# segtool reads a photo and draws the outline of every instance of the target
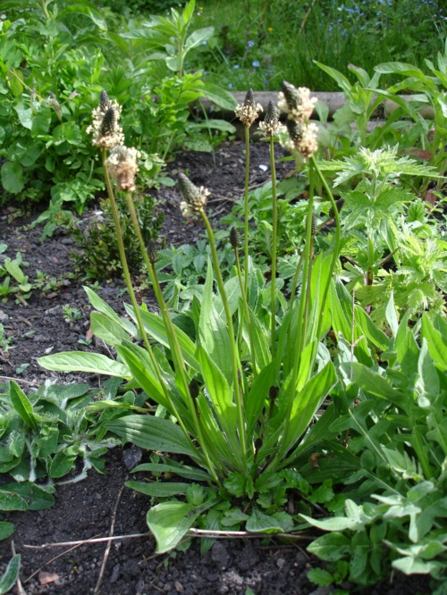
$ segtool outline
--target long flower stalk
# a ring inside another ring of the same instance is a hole
[[[255,379],[257,376],[257,369],[255,348],[250,311],[244,286],[242,275],[238,250],[239,239],[239,235],[235,227],[231,229],[230,236],[230,242],[233,248],[236,262],[236,268],[238,276],[245,316],[247,324],[250,346],[253,375]]]
[[[270,161],[272,181],[272,235],[271,258],[271,348],[272,360],[275,356],[276,346],[276,339],[275,335],[276,329],[276,286],[277,264],[278,223],[277,199],[276,176],[276,172],[274,148],[274,142],[273,131],[270,131]]]

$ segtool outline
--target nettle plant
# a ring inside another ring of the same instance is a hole
[[[355,291],[356,296],[365,307],[373,305],[373,317],[378,321],[385,321],[385,308],[392,292],[398,307],[412,309],[414,315],[428,308],[438,313],[443,311],[444,305],[442,293],[446,288],[446,243],[436,236],[437,225],[427,225],[425,212],[414,188],[415,178],[440,179],[436,167],[421,164],[407,156],[398,156],[398,146],[372,150],[362,147],[355,155],[339,160],[320,162],[319,166],[324,171],[337,173],[332,184],[341,193],[339,203],[342,233],[341,256],[345,257],[343,274],[348,280],[348,289]]]
[[[235,275],[223,280],[213,230],[206,213],[207,189],[195,187],[185,175],[179,174],[182,214],[201,218],[206,230],[210,252],[203,292],[192,297],[189,315],[193,328],[188,334],[175,324],[163,297],[156,268],[157,250],[153,240],[146,247],[140,230],[132,196],[138,156],[137,150],[122,146],[124,136],[118,123],[121,108],[102,91],[99,107],[94,111],[93,144],[101,149],[106,183],[115,222],[124,275],[132,306],[125,306],[132,321],[120,317],[90,289],[86,290],[94,309],[92,331],[117,351],[117,362],[103,355],[83,353],[64,353],[39,359],[44,368],[63,371],[80,370],[121,377],[143,390],[157,410],[147,409],[146,414],[126,415],[106,425],[125,440],[159,454],[157,459],[136,468],[151,472],[156,480],[126,484],[162,501],[149,509],[146,520],[157,541],[160,553],[175,547],[193,526],[210,531],[245,528],[257,532],[289,532],[302,522],[284,509],[288,489],[306,493],[311,489],[297,468],[306,465],[316,443],[323,439],[330,444],[328,428],[336,412],[332,404],[322,414],[321,405],[337,380],[329,352],[321,342],[331,325],[328,296],[339,249],[339,220],[336,205],[313,156],[317,148],[315,129],[308,121],[314,105],[307,89],[297,89],[285,82],[279,105],[287,113],[291,148],[309,162],[310,187],[307,212],[306,239],[301,261],[300,292],[297,291],[299,267],[289,302],[277,288],[277,193],[272,194],[273,223],[269,283],[256,268],[256,259],[245,237],[242,269],[239,248],[241,237],[234,227],[229,236],[235,259]],[[117,208],[113,178],[118,192],[123,190],[161,313],[157,315],[138,305],[128,269]],[[336,238],[332,249],[314,256],[313,190],[315,177],[321,177],[334,211]],[[250,90],[236,113],[247,129],[247,155],[249,151],[248,130],[260,110]],[[262,129],[270,143],[272,169],[275,173],[274,139],[279,127],[276,108],[271,103]],[[162,479],[173,473],[189,481],[172,483]],[[248,226],[249,211],[246,199],[244,227]],[[187,459],[179,464],[176,454]]]

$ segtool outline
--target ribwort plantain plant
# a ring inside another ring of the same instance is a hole
[[[148,401],[156,404],[156,413],[149,407],[146,414],[124,415],[107,426],[127,441],[162,455],[162,462],[150,462],[136,468],[157,474],[174,473],[193,483],[130,482],[126,485],[163,501],[150,508],[146,518],[161,553],[175,547],[194,524],[212,530],[244,525],[247,531],[288,532],[298,527],[292,513],[282,510],[288,487],[305,492],[309,485],[298,472],[312,454],[316,442],[329,437],[328,429],[336,412],[332,404],[321,414],[320,406],[338,380],[327,350],[320,341],[331,327],[327,298],[339,250],[339,220],[335,202],[320,173],[313,155],[317,148],[316,128],[308,120],[314,104],[307,89],[297,89],[286,83],[279,103],[295,131],[290,143],[309,163],[310,189],[307,232],[300,288],[287,304],[275,286],[277,242],[276,192],[273,196],[273,225],[268,310],[263,307],[264,278],[256,272],[256,254],[251,255],[244,237],[244,272],[239,262],[240,237],[236,230],[231,230],[229,239],[234,250],[237,270],[235,276],[223,280],[213,230],[206,212],[208,190],[196,187],[183,173],[179,175],[182,214],[203,220],[211,253],[202,299],[193,298],[190,315],[194,323],[194,339],[176,325],[163,297],[156,269],[157,251],[154,242],[145,247],[132,197],[134,175],[138,172],[137,151],[123,147],[119,121],[120,109],[103,94],[91,128],[94,144],[101,148],[107,189],[114,216],[124,276],[132,305],[125,307],[133,322],[119,317],[92,290],[86,290],[96,311],[93,333],[117,350],[119,362],[101,355],[82,353],[62,354],[40,358],[42,367],[55,370],[83,370],[125,378],[146,393]],[[116,208],[115,189],[124,193],[160,311],[157,315],[138,305],[130,277]],[[332,252],[314,255],[313,190],[315,176],[320,176],[335,214],[336,230]],[[264,129],[270,141],[272,173],[275,182],[274,136],[279,125],[275,108],[270,105]],[[251,94],[239,110],[241,115],[258,111]],[[189,460],[178,463],[170,454],[185,456]],[[245,210],[245,231],[250,213]]]

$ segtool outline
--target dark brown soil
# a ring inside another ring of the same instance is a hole
[[[103,595],[216,594],[244,595],[251,592],[272,595],[278,594],[323,595],[331,588],[318,588],[307,580],[307,570],[320,563],[305,552],[305,541],[291,545],[272,540],[246,539],[216,542],[209,552],[200,557],[200,545],[197,540],[187,551],[156,556],[154,539],[148,535],[145,515],[150,503],[149,498],[122,486],[129,477],[132,455],[141,455],[138,449],[111,450],[106,457],[106,476],[91,471],[86,481],[57,487],[55,507],[39,512],[10,513],[0,516],[0,520],[9,520],[17,526],[13,538],[16,551],[22,555],[21,578],[25,594],[85,595],[96,592]],[[101,346],[78,344],[88,331],[90,310],[80,279],[70,279],[58,291],[34,292],[26,304],[15,304],[13,300],[0,304],[0,321],[4,325],[6,336],[12,338],[11,350],[0,350],[0,382],[9,376],[36,385],[55,375],[39,369],[37,360],[41,355],[67,350],[100,350]],[[216,217],[230,210],[232,203],[243,193],[244,165],[243,144],[222,145],[214,155],[183,152],[170,166],[172,175],[181,170],[187,171],[194,183],[211,189],[210,205]],[[0,241],[9,245],[6,255],[13,256],[20,249],[29,265],[26,272],[33,278],[36,268],[57,278],[74,269],[68,255],[73,248],[71,237],[59,232],[42,244],[39,239],[42,230],[23,227],[20,221],[9,222],[10,211],[5,210],[0,218]],[[199,223],[186,222],[179,213],[177,189],[165,189],[157,197],[166,214],[164,232],[168,244],[193,243],[204,231]],[[107,537],[115,516],[114,535],[147,534],[145,536],[112,541],[100,589],[95,591],[107,544],[31,549],[25,546]],[[430,592],[425,581],[398,575],[392,584],[379,585],[368,593],[393,595]],[[258,165],[269,165],[267,144],[253,146],[250,186],[256,186],[269,180],[269,167],[265,173]],[[103,283],[99,294],[116,310],[122,311],[122,282]],[[72,323],[66,323],[62,309],[64,305],[79,308],[83,318]],[[0,542],[0,572],[4,570],[11,553],[11,541]],[[58,375],[60,382],[85,380],[85,375]],[[293,166],[282,163],[279,173],[283,175]],[[30,364],[19,376],[17,370],[24,363]],[[87,378],[92,384],[99,379]],[[147,461],[147,453],[143,453],[143,461]],[[20,593],[15,587],[11,593]]]

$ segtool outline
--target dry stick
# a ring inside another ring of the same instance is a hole
[[[18,383],[23,383],[28,384],[32,386],[37,386],[38,384],[39,383],[24,380],[24,379],[15,378],[6,376],[1,376],[0,374],[0,379],[12,380]]]
[[[28,582],[35,576],[44,568],[53,562],[69,553],[82,545],[83,544],[79,544],[74,546],[73,546],[61,553],[47,561],[45,564],[40,567],[34,572],[25,580],[24,581],[24,585]],[[28,546],[23,546],[26,547]]]
[[[271,538],[272,536],[296,539],[311,540],[315,537],[300,534],[286,533],[277,533],[273,534],[261,533],[252,533],[244,531],[226,531],[201,530],[191,528],[186,535],[203,538],[212,536],[217,539],[232,539],[236,537],[251,538],[255,539],[267,537]],[[73,546],[92,544],[103,542],[114,541],[125,539],[148,537],[153,534],[149,532],[144,533],[117,536],[65,542],[48,543],[36,546],[34,545],[24,545],[23,547],[29,549],[45,549],[50,547]]]
[[[98,595],[101,584],[105,570],[111,547],[111,540],[109,540],[106,547],[98,579],[94,592],[94,595]],[[119,491],[113,512],[111,524],[109,534],[110,539],[113,535],[115,527],[117,513],[122,494],[125,486],[123,485]]]
[[[98,538],[93,538],[85,540],[70,541],[64,542],[49,543],[38,545],[25,545],[22,547],[29,549],[45,549],[51,547],[71,546],[75,545],[76,546],[90,544],[94,544],[104,542],[122,540],[120,539],[138,538],[147,537],[151,535],[150,531],[145,533],[124,535],[118,536]]]

